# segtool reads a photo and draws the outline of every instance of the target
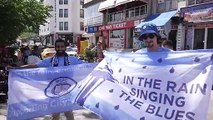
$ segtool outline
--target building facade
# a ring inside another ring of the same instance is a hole
[[[84,11],[83,7],[84,1],[82,0],[43,0],[43,4],[53,7],[51,13],[50,11],[51,17],[47,19],[47,23],[44,23],[46,24],[40,26],[39,36],[45,39],[45,43],[48,44],[53,45],[54,41],[59,38],[66,40],[68,43],[72,44],[74,43],[75,44],[79,38],[83,34],[84,28]]]
[[[136,44],[135,39],[137,35],[135,33],[135,26],[137,25],[147,17],[149,13],[150,8],[147,1],[131,1],[125,0],[127,1],[117,0],[107,0],[101,4],[99,8],[99,11],[103,13],[103,18],[104,22],[99,28],[103,36],[103,40],[107,43],[108,48],[115,49],[130,49],[134,48]]]
[[[143,47],[143,43],[137,40],[139,35],[140,27],[145,23],[155,23],[158,27],[163,39],[167,39],[172,41],[174,50],[195,49],[212,48],[213,45],[211,40],[213,33],[212,25],[213,21],[212,16],[212,0],[142,0],[138,1],[134,0],[106,0],[98,3],[94,10],[98,7],[98,11],[103,14],[102,17],[103,17],[102,24],[99,23],[94,26],[94,21],[99,21],[93,17],[90,18],[92,12],[91,9],[89,12],[85,11],[85,14],[89,15],[85,21],[85,25],[87,32],[92,31],[99,34],[101,36],[101,40],[105,42],[108,48],[121,49],[138,49]],[[89,10],[93,2],[98,0],[87,0],[87,5],[91,5],[88,9]]]
[[[90,43],[96,44],[98,42],[99,38],[101,35],[101,33],[99,31],[99,26],[103,24],[103,13],[99,12],[98,9],[100,5],[104,0],[85,0],[84,3],[84,21],[85,33],[83,34],[83,38],[84,37],[88,38]]]
[[[186,0],[142,0],[138,1],[134,0],[107,0],[100,4],[99,11],[103,13],[103,24],[99,27],[99,31],[101,31],[103,38],[108,44],[108,48],[123,49],[138,49],[144,46],[141,41],[137,40],[139,35],[140,27],[145,23],[153,23],[157,25],[160,32],[163,38],[166,39],[172,40],[174,44],[174,49],[183,49],[184,43],[183,37],[184,37],[182,26],[179,26],[181,19],[179,15],[179,11],[181,7],[186,7]]]
[[[181,15],[184,19],[184,20],[183,24],[186,30],[186,38],[185,36],[186,42],[185,47],[188,49],[208,49],[213,48],[213,0],[188,0],[187,7],[181,8]]]

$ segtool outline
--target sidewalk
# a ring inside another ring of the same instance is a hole
[[[89,111],[85,109],[81,109],[83,110],[77,110],[73,112],[74,114],[75,120],[100,120],[98,116]],[[6,104],[0,104],[0,120],[6,120],[7,106]],[[47,116],[43,116],[38,118],[34,118],[33,120],[51,120],[51,115],[45,115]],[[66,118],[62,112],[61,117],[61,119],[59,120],[66,120]]]
[[[78,110],[74,111],[74,114],[75,120],[100,120],[98,116],[97,116],[91,112],[87,110],[83,109],[82,110]],[[7,106],[6,104],[0,104],[0,120],[6,120]],[[213,120],[213,92],[212,90],[211,97],[211,98],[209,106],[208,117],[207,117],[208,119],[206,120]],[[50,120],[51,116],[49,115],[47,115],[45,116],[33,119],[34,120]],[[61,119],[59,120],[66,120],[65,116],[62,113],[61,115]]]

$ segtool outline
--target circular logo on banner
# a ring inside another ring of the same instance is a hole
[[[60,97],[69,93],[76,87],[77,83],[76,81],[70,78],[66,77],[61,77],[56,79],[55,79],[50,82],[45,90],[45,95],[48,97]]]

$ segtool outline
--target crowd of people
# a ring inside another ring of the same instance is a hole
[[[17,66],[19,66],[29,64],[33,64],[40,61],[41,60],[42,60],[41,52],[42,50],[37,46],[36,45],[31,48],[31,50],[28,46],[24,46],[22,45],[17,51]]]

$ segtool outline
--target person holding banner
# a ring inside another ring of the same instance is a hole
[[[74,56],[67,56],[69,55],[65,52],[66,50],[66,42],[64,40],[60,39],[59,39],[55,41],[55,47],[56,53],[53,57],[49,57],[34,64],[22,65],[24,66],[16,67],[7,67],[7,69],[11,69],[11,68],[15,69],[28,68],[47,67],[53,67],[62,66],[75,65],[85,63],[76,57]],[[68,120],[74,120],[74,116],[72,112],[73,111],[67,111],[66,113],[65,111],[65,115],[67,119]],[[52,120],[59,120],[60,118],[60,113],[54,113],[52,116]]]
[[[147,49],[140,49],[135,52],[136,53],[147,52],[145,51],[150,52],[170,52],[171,50],[166,48],[160,47],[159,43],[161,38],[161,36],[158,30],[156,25],[151,23],[147,23],[143,25],[141,29],[141,34],[139,38],[138,39],[138,40],[143,41],[144,41],[145,45],[146,45]]]

